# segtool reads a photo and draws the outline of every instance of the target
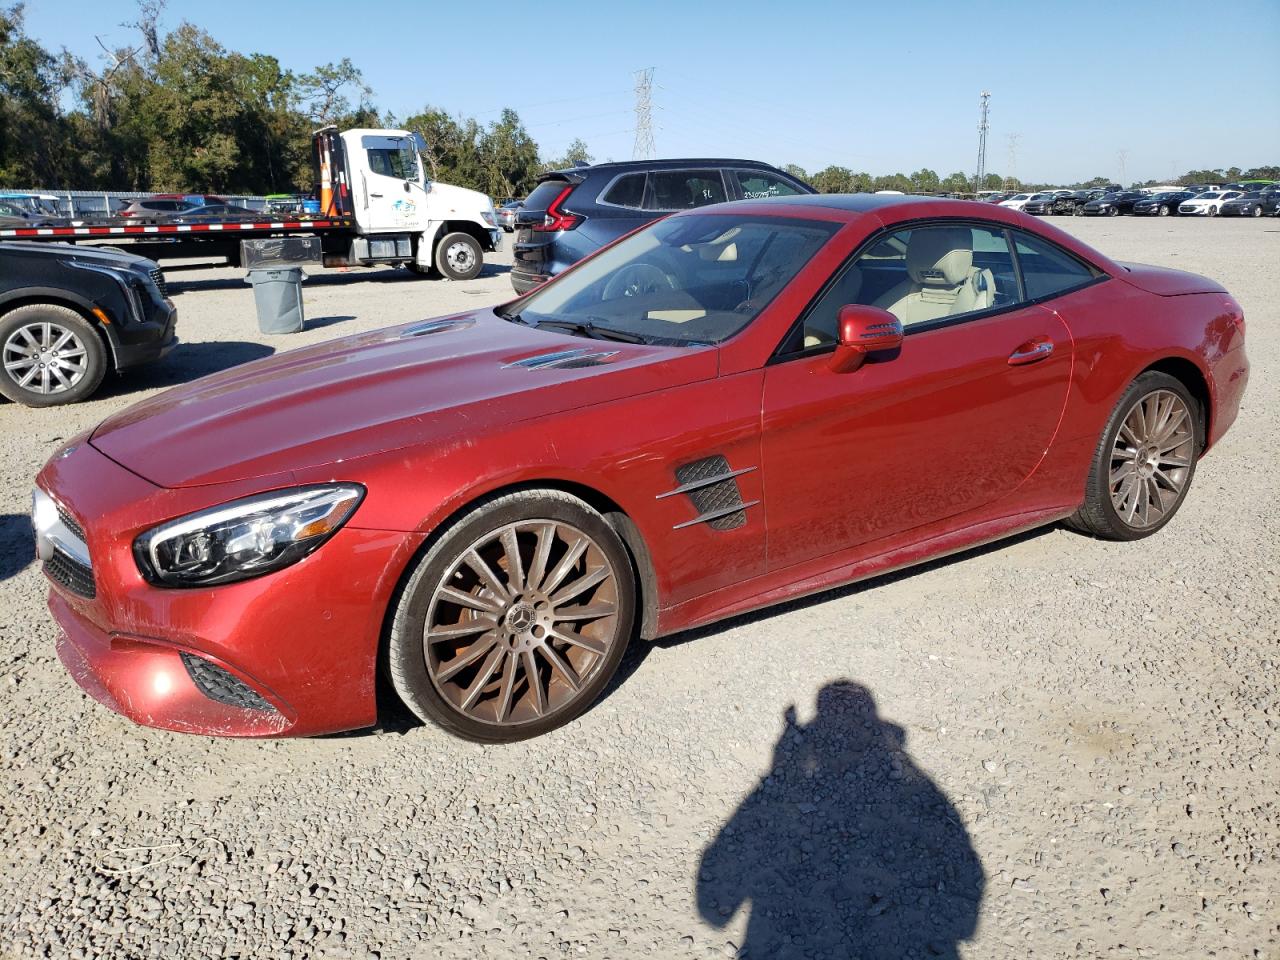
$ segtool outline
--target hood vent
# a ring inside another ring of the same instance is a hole
[[[433,334],[467,329],[475,325],[475,318],[459,318],[428,321],[408,328],[399,334],[400,339],[418,337]]]
[[[618,355],[619,351],[601,351],[588,348],[575,348],[536,355],[504,364],[504,369],[516,367],[534,370],[551,369],[570,369],[602,365],[609,362]]]

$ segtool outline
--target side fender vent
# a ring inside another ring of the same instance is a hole
[[[759,501],[744,502],[737,480],[738,476],[753,471],[755,467],[732,470],[723,455],[715,455],[676,468],[675,474],[678,485],[675,489],[658,495],[657,499],[680,495],[686,496],[698,514],[693,519],[675,525],[675,530],[703,522],[716,531],[726,531],[742,527],[747,522],[746,509]]]

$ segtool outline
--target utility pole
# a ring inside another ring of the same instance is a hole
[[[1003,188],[1008,191],[1016,188],[1017,179],[1016,174],[1017,145],[1020,134],[1015,132],[1007,135],[1008,147],[1008,157],[1009,171],[1004,181]]]
[[[986,143],[989,126],[988,122],[989,102],[991,94],[984,90],[980,97],[980,122],[978,127],[979,137],[978,157],[975,178],[974,193],[982,189],[986,166]]]
[[[635,112],[636,120],[633,160],[645,160],[654,159],[655,148],[652,124],[652,84],[654,67],[635,71]]]

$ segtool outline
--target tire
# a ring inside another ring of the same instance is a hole
[[[1118,216],[1120,212],[1116,207],[1113,206],[1108,209],[1108,216]]]
[[[1074,207],[1073,215],[1078,216],[1085,216],[1085,211],[1083,205]]]
[[[478,241],[469,234],[461,232],[447,233],[438,243],[435,250],[434,261],[436,268],[444,277],[454,280],[469,280],[477,276],[483,267],[483,252]]]
[[[52,304],[30,304],[5,313],[0,320],[0,394],[15,402],[31,407],[49,407],[79,402],[96,391],[107,373],[108,359],[106,345],[95,326],[70,308]]]
[[[602,516],[579,498],[554,490],[524,490],[483,500],[447,527],[421,557],[400,594],[388,640],[386,669],[399,698],[420,718],[464,739],[487,743],[513,742],[544,734],[576,719],[599,697],[616,672],[632,634],[636,604],[636,584],[629,553],[616,532]],[[512,564],[508,536],[513,537],[519,565]],[[589,544],[574,555],[580,539]],[[579,583],[589,584],[577,592],[569,592]],[[428,629],[439,636],[428,642]],[[517,566],[515,581],[508,571]]]
[[[1252,216],[1256,218],[1262,216],[1262,211],[1261,206],[1256,206],[1253,210]]]
[[[1167,217],[1170,213],[1170,208],[1166,205],[1162,205],[1158,207],[1158,216],[1163,217]]]
[[[1213,206],[1209,206],[1206,211],[1206,215],[1210,217],[1214,217],[1218,216],[1218,209]]]
[[[1150,371],[1139,376],[1123,393],[1106,425],[1092,459],[1083,503],[1067,522],[1072,528],[1104,539],[1122,541],[1138,540],[1157,532],[1175,515],[1191,486],[1200,452],[1204,445],[1203,411],[1182,382],[1167,374]],[[1142,433],[1142,409],[1157,419],[1167,403],[1170,413],[1145,440],[1133,434],[1131,415],[1136,415]],[[1153,462],[1169,465],[1176,461],[1179,465],[1153,473],[1138,470],[1140,462],[1149,469]],[[1142,456],[1144,444],[1163,450]],[[1170,424],[1170,433],[1162,441],[1159,427]],[[1151,496],[1153,486],[1160,501],[1158,508]],[[1133,499],[1124,496],[1128,484]],[[1185,419],[1179,419],[1179,404]]]

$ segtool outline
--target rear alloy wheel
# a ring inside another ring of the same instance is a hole
[[[468,233],[454,232],[445,235],[437,245],[435,253],[435,265],[442,275],[451,280],[467,280],[476,277],[483,267],[483,252],[478,241]]]
[[[3,365],[0,377],[0,394],[26,406],[43,407],[74,403],[87,397],[97,389],[106,374],[107,358],[103,341],[91,324],[73,310],[54,304],[32,304],[14,310],[0,318],[0,361]]]
[[[1201,417],[1198,405],[1182,382],[1166,374],[1152,371],[1139,376],[1121,397],[1096,450],[1086,488],[1085,501],[1068,522],[1073,527],[1107,539],[1134,540],[1151,535],[1171,519],[1183,501],[1191,484],[1203,442]]]
[[[520,491],[484,503],[449,528],[427,552],[405,588],[395,616],[388,650],[390,674],[398,695],[418,716],[464,738],[484,742],[509,742],[539,735],[571,721],[591,705],[614,675],[629,641],[634,618],[635,590],[629,554],[609,522],[580,499],[557,491]]]

